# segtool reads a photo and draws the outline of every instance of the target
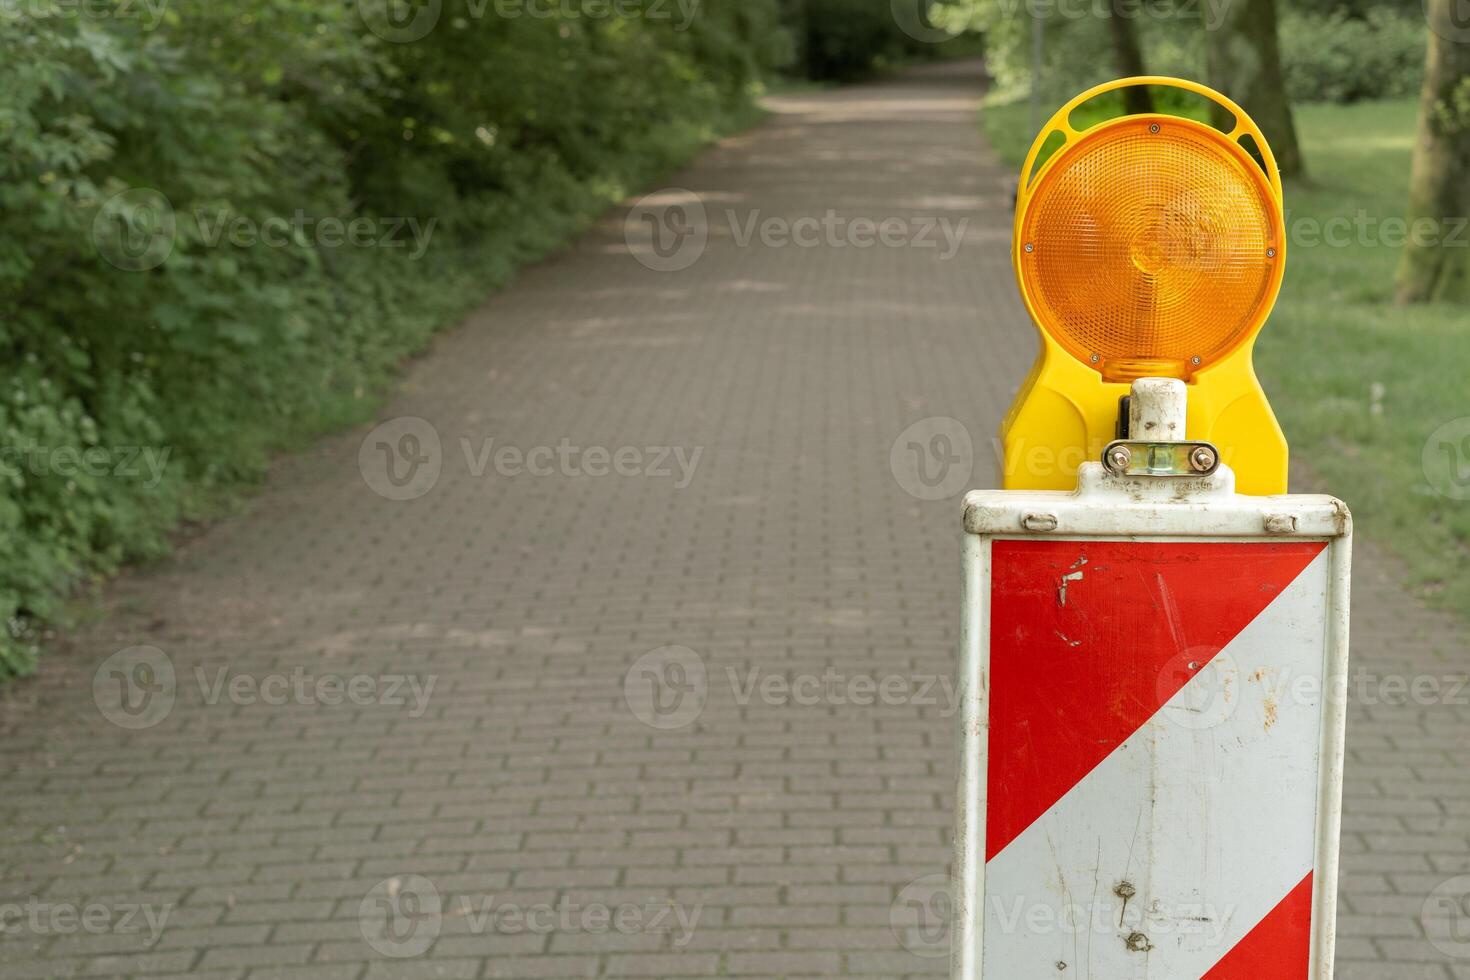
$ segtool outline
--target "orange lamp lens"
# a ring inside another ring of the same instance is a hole
[[[1237,142],[1210,126],[1172,117],[1130,115],[1100,126],[1066,147],[1040,173],[1020,223],[1019,279],[1041,327],[1073,356],[1099,370],[1105,380],[1127,382],[1146,375],[1188,378],[1246,342],[1263,323],[1279,291],[1284,264],[1282,219],[1264,172]]]

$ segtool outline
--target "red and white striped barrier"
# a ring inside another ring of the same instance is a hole
[[[1118,480],[1091,465],[1078,494],[979,492],[966,497],[966,613],[961,669],[961,731],[954,974],[960,980],[1299,980],[1331,977],[1344,716],[1350,519],[1331,497],[1238,497],[1227,469],[1191,486]]]

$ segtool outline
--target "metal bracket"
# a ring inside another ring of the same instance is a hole
[[[1206,442],[1153,442],[1118,440],[1109,444],[1103,452],[1102,463],[1109,473],[1123,477],[1198,477],[1212,475],[1220,465],[1219,453],[1215,446]]]

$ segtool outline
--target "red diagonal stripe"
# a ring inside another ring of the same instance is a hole
[[[1313,886],[1313,877],[1311,873],[1243,939],[1233,947],[1201,980],[1305,980],[1309,972]]]
[[[1195,675],[1188,663],[1207,664],[1297,577],[1326,546],[1317,542],[1257,543],[1156,543],[1025,540],[993,543],[987,831],[987,860],[995,856],[1146,722]]]

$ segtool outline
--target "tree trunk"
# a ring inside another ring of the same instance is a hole
[[[1211,85],[1239,103],[1260,127],[1270,145],[1283,176],[1304,176],[1305,168],[1285,87],[1280,57],[1276,5],[1275,0],[1238,0],[1225,6],[1221,22],[1212,29],[1207,26],[1207,67]],[[1217,123],[1228,124],[1228,114],[1217,109]]]
[[[1431,28],[1415,149],[1410,180],[1409,229],[1396,279],[1396,297],[1400,304],[1470,297],[1470,242],[1465,225],[1470,216],[1470,25],[1458,24],[1452,17],[1455,0],[1427,0]]]
[[[1112,7],[1109,19],[1116,69],[1121,77],[1141,76],[1147,74],[1135,21],[1138,11],[1138,0],[1116,0]],[[1154,105],[1149,89],[1143,86],[1135,86],[1123,90],[1124,108],[1130,114],[1154,112]]]

